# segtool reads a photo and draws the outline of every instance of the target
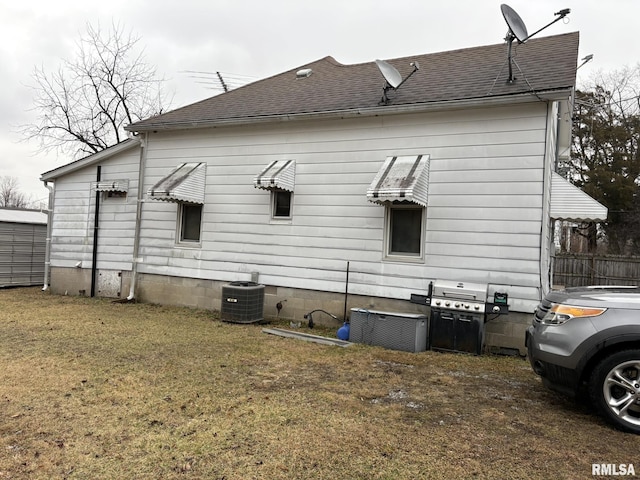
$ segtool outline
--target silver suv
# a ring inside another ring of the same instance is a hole
[[[578,398],[588,396],[593,404],[610,423],[622,430],[640,434],[640,287],[599,287],[582,287],[550,292],[536,309],[532,326],[527,329],[525,341],[531,365],[547,387]]]

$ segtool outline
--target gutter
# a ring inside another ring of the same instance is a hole
[[[133,132],[139,132],[163,130],[175,130],[256,124],[280,121],[292,121],[312,119],[321,119],[367,117],[373,117],[385,115],[413,113],[459,109],[475,107],[509,105],[532,102],[561,100],[569,98],[573,90],[572,86],[560,89],[542,92],[525,92],[520,94],[497,97],[484,97],[440,102],[381,106],[352,109],[269,115],[249,117],[237,117],[222,119],[155,123],[143,122],[143,125],[133,124],[126,126],[125,130]]]

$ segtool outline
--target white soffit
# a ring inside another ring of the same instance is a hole
[[[412,156],[396,156],[387,158],[367,190],[367,197],[369,201],[382,204],[395,201],[408,201],[427,207],[429,171],[429,155],[414,155]]]
[[[150,199],[172,202],[181,202],[199,204],[204,204],[206,165],[205,163],[183,163],[175,168],[172,172],[157,183],[146,192]]]
[[[256,188],[269,189],[278,189],[293,192],[295,187],[295,160],[277,160],[272,162],[260,172],[261,173],[254,178],[254,185]]]
[[[589,221],[604,221],[607,217],[608,209],[583,191],[566,180],[561,176],[554,172],[552,176],[550,218],[558,220]]]

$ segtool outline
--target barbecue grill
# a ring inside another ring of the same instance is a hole
[[[472,353],[478,355],[482,353],[484,342],[484,326],[487,320],[487,314],[508,314],[508,294],[495,292],[493,303],[488,301],[488,284],[437,280],[430,284],[428,295],[411,294],[411,302],[430,306],[428,349]]]

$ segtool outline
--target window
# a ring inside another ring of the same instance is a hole
[[[114,198],[126,198],[127,196],[127,192],[125,191],[115,191],[111,190],[109,191],[105,191],[104,193],[104,197],[105,199]]]
[[[199,243],[201,234],[202,205],[196,204],[180,203],[178,211],[179,219],[179,243]]]
[[[424,207],[406,202],[395,202],[387,206],[386,213],[387,217],[386,240],[386,255],[390,257],[408,257],[414,259],[420,259],[423,255],[423,229]]]
[[[272,190],[272,218],[291,218],[292,193],[288,191],[282,190]]]

